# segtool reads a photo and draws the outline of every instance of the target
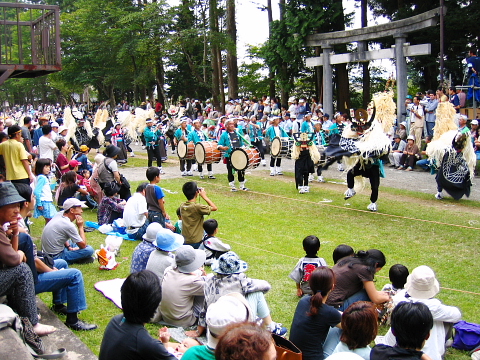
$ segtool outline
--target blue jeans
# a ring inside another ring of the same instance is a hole
[[[159,223],[165,228],[165,218],[161,212],[151,210],[149,211],[148,212],[148,219],[150,223],[156,222]]]
[[[92,257],[94,250],[90,245],[88,245],[83,249],[78,248],[77,244],[72,244],[71,247],[72,247],[76,250],[68,250],[68,248],[64,248],[64,250],[58,254],[54,256],[54,259],[61,259],[65,260],[68,264],[72,264],[80,261],[87,258]]]
[[[127,234],[130,240],[142,240],[147,228],[150,223],[148,220],[146,220],[143,226],[137,229],[139,230],[133,234]]]
[[[416,166],[417,166],[423,169],[424,170],[429,170],[430,168],[430,163],[428,159],[421,159],[416,162]]]
[[[87,309],[85,296],[83,276],[81,271],[77,269],[69,269],[66,260],[58,259],[54,261],[54,266],[60,270],[38,274],[38,281],[35,286],[35,293],[52,292],[53,294],[53,304],[57,305],[67,303],[67,313],[77,313],[86,309]]]
[[[435,122],[425,122],[426,126],[427,134],[427,136],[432,136],[433,138],[433,131],[434,133],[433,129],[435,125]]]
[[[333,327],[329,331],[324,343],[323,348],[323,353],[325,359],[332,354],[340,340],[342,332],[341,328]],[[365,289],[362,289],[345,300],[341,306],[337,310],[344,312],[350,305],[358,301],[371,301]]]

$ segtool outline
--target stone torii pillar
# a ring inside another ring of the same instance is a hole
[[[333,119],[333,85],[332,81],[323,81],[323,106],[324,112],[330,114],[330,119]],[[330,60],[330,55],[332,50],[332,46],[326,45],[322,47],[323,53],[323,60],[324,58],[323,67],[323,79],[332,79],[333,75],[332,66]]]
[[[404,46],[406,39],[406,34],[399,34],[394,36],[395,40],[395,49],[396,71],[397,93],[397,119],[401,119],[401,115],[405,110],[405,100],[407,93],[408,82],[407,77],[407,69],[406,58],[404,54]]]

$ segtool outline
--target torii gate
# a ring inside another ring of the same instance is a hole
[[[411,45],[405,42],[408,33],[437,25],[441,7],[434,9],[412,17],[379,25],[351,30],[309,35],[307,39],[306,46],[321,47],[323,51],[322,56],[305,59],[307,67],[323,66],[323,108],[328,114],[333,114],[333,105],[332,64],[356,62],[364,62],[377,59],[396,58],[397,105],[397,118],[400,119],[407,93],[407,69],[405,57],[410,56],[427,55],[431,53],[431,44]],[[395,39],[395,45],[390,49],[384,49],[369,51],[363,51],[363,42],[369,41],[392,35]],[[359,48],[357,52],[342,54],[332,54],[332,49],[334,45],[350,43],[359,42]],[[447,10],[444,6],[444,15]]]

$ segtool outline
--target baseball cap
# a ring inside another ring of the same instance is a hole
[[[73,207],[78,207],[87,208],[84,201],[81,201],[76,198],[69,198],[67,199],[66,199],[62,206],[65,211],[68,210]]]

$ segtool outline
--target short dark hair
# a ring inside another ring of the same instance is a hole
[[[392,332],[396,338],[397,345],[402,348],[421,349],[433,325],[433,317],[428,307],[424,304],[420,302],[400,302],[392,312],[391,321]]]
[[[56,141],[57,148],[60,150],[66,145],[66,140],[64,139],[60,139]]]
[[[160,169],[159,171],[158,167],[152,167],[154,166],[147,168],[146,172],[146,176],[147,178],[150,182],[154,180],[154,179],[160,175]]]
[[[187,200],[193,200],[198,190],[197,183],[193,181],[190,181],[183,184],[182,190]]]
[[[35,164],[35,175],[39,176],[37,175],[43,174],[43,170],[45,166],[51,166],[51,162],[50,159],[42,158],[41,158],[37,160]]]
[[[453,91],[456,91],[456,87],[455,86],[451,86],[449,89]]]
[[[437,91],[442,91],[444,93],[445,92],[443,86],[442,88],[441,86],[437,88]]]
[[[51,133],[52,132],[52,128],[51,125],[47,124],[42,127],[42,131],[43,135],[47,135]]]
[[[129,322],[135,324],[143,324],[149,322],[155,313],[162,297],[162,291],[158,277],[152,272],[148,270],[142,270],[142,271],[130,274],[126,279],[121,288],[121,303],[125,319]]]
[[[11,139],[13,139],[16,135],[16,133],[21,132],[21,128],[17,125],[13,125],[8,128],[8,134]]]
[[[20,196],[27,200],[25,201],[27,202],[31,202],[31,199],[33,191],[31,187],[29,185],[21,183],[13,183],[16,189]],[[25,202],[20,202],[20,209],[21,209],[25,206]]]
[[[0,143],[4,141],[3,140],[4,138],[8,138],[8,135],[6,134],[2,131],[1,133],[0,131]]]
[[[334,249],[332,257],[333,257],[334,264],[335,264],[341,259],[348,256],[352,256],[354,255],[354,251],[352,247],[348,245],[344,244],[340,244],[342,245],[339,245]]]
[[[137,188],[136,187],[136,192],[141,193],[139,192],[143,192],[146,189],[149,184],[146,182],[142,182],[144,183],[139,184]]]
[[[427,95],[433,95],[436,93],[432,90],[428,90],[427,93]]]
[[[24,125],[26,125],[30,124],[32,120],[30,116],[25,116],[24,121]]]
[[[306,253],[307,257],[312,257],[316,256],[316,255],[319,250],[321,245],[320,242],[319,238],[314,235],[310,235],[306,237],[305,237],[302,243],[303,244],[303,248]]]
[[[218,227],[218,223],[217,220],[213,219],[208,219],[203,222],[203,228],[207,235],[213,235],[215,231]]]
[[[373,303],[365,301],[357,301],[349,306],[343,313],[341,323],[342,329],[342,333],[340,340],[346,344],[350,350],[366,347],[369,344],[375,339],[378,329],[378,315],[376,311],[375,306]]]
[[[392,266],[391,266],[389,270],[389,278],[393,286],[397,289],[403,289],[405,285],[409,272],[408,268],[401,264],[396,264]]]

